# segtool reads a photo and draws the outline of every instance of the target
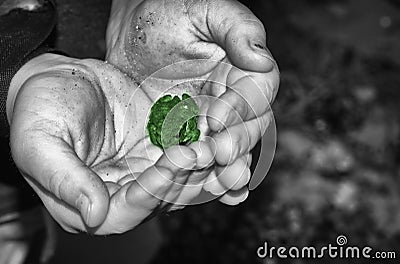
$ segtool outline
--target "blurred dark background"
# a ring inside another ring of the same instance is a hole
[[[278,62],[281,72],[281,87],[273,107],[278,131],[278,144],[276,156],[270,172],[260,187],[251,193],[247,201],[236,207],[229,207],[215,202],[193,207],[155,219],[133,231],[120,236],[96,237],[85,235],[70,235],[60,230],[55,263],[153,263],[316,263],[316,260],[262,260],[256,257],[256,249],[266,241],[272,246],[317,246],[335,244],[337,235],[347,235],[349,245],[370,246],[377,250],[397,250],[400,246],[400,196],[399,173],[400,150],[399,146],[400,70],[400,0],[253,0],[243,1],[264,22],[268,33],[268,45]],[[72,56],[103,58],[105,51],[104,34],[110,6],[109,0],[58,0],[59,23],[56,38],[57,46]],[[325,259],[320,263],[365,263],[365,260]],[[390,261],[379,263],[396,263]]]

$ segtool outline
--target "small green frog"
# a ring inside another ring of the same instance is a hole
[[[182,95],[182,101],[178,96],[166,95],[157,100],[153,105],[151,109],[147,128],[151,142],[155,145],[163,149],[171,146],[180,144],[182,145],[198,141],[200,135],[200,131],[197,127],[197,121],[200,110],[197,104],[187,93]]]

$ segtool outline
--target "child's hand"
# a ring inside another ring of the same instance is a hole
[[[250,177],[249,173],[250,151],[265,132],[272,115],[269,104],[274,100],[279,84],[279,75],[277,66],[266,46],[266,34],[262,23],[244,6],[233,0],[212,1],[180,0],[161,1],[155,0],[133,1],[118,0],[114,1],[107,33],[107,60],[140,83],[151,75],[142,86],[153,100],[167,91],[180,94],[186,92],[192,95],[210,95],[220,100],[210,101],[202,108],[208,117],[206,123],[203,127],[202,134],[209,133],[214,138],[217,165],[210,175],[204,188],[216,194],[221,194],[229,190],[220,200],[226,203],[235,204],[244,200],[248,194],[246,185]],[[167,90],[182,81],[186,84],[172,89]]]
[[[52,54],[45,54],[30,61],[15,76],[11,85],[8,100],[8,112],[11,128],[11,148],[14,161],[29,183],[35,190],[54,219],[66,230],[72,232],[79,230],[87,231],[97,234],[121,233],[132,229],[152,214],[167,205],[164,201],[172,203],[178,200],[185,205],[195,198],[203,185],[198,186],[197,191],[181,195],[190,175],[196,174],[196,181],[203,181],[208,174],[203,169],[201,173],[196,173],[197,169],[209,165],[213,159],[212,153],[207,144],[200,142],[190,147],[176,146],[167,149],[164,154],[158,147],[151,145],[146,132],[147,117],[153,101],[129,78],[109,64],[95,60],[80,60]]]

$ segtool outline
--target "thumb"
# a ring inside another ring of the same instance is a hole
[[[32,180],[47,192],[79,211],[84,222],[90,227],[94,227],[100,225],[104,220],[108,211],[109,199],[109,194],[102,180],[88,167],[78,158],[76,154],[64,140],[46,134],[45,140],[42,135],[29,136],[29,140],[12,141],[11,146],[14,160],[21,171],[29,178],[29,183]],[[51,212],[53,208],[46,208]]]
[[[224,1],[212,1],[208,10],[207,17],[207,23],[209,26],[210,33],[214,41],[219,45],[224,48],[231,63],[243,70],[258,72],[269,72],[273,69],[275,62],[266,46],[266,33],[262,23],[248,8],[236,1],[222,0]]]

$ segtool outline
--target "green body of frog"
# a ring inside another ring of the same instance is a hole
[[[200,131],[197,127],[197,123],[199,112],[199,108],[194,100],[187,94],[182,94],[182,101],[178,96],[166,95],[157,100],[153,105],[150,112],[149,120],[147,125],[147,129],[151,143],[161,148],[167,148],[174,145],[191,143],[197,141],[200,136]]]

